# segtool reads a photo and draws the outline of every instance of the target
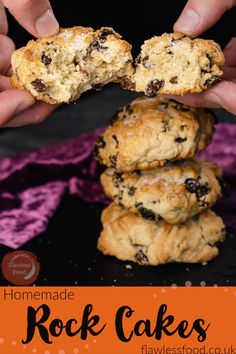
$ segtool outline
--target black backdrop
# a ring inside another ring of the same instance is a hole
[[[64,1],[58,0],[50,0],[61,27],[70,27],[75,25],[90,26],[96,28],[103,26],[111,26],[133,45],[135,53],[143,41],[151,36],[161,34],[164,32],[171,32],[174,23],[186,3],[186,0],[167,0],[131,1],[127,0],[109,1],[88,1],[68,0]],[[223,46],[227,43],[230,38],[235,35],[234,27],[236,18],[236,8],[225,14],[219,22],[210,30],[204,34],[205,38],[211,38],[216,40]],[[10,29],[9,34],[14,40],[18,47],[24,45],[27,40],[32,38],[10,17]]]

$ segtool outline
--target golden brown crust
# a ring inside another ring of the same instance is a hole
[[[103,164],[110,167],[115,167],[118,171],[128,172],[137,169],[145,170],[164,165],[168,161],[184,159],[193,157],[197,152],[206,148],[211,141],[214,129],[214,116],[206,110],[189,107],[181,104],[175,101],[157,97],[151,98],[141,97],[130,103],[116,114],[113,122],[98,139],[94,146],[95,157]]]
[[[134,213],[138,213],[145,218],[157,222],[162,218],[167,222],[172,224],[185,222],[188,218],[201,212],[214,205],[221,195],[221,188],[218,180],[221,176],[221,170],[212,164],[197,158],[169,163],[162,167],[153,170],[132,172],[128,173],[120,173],[112,168],[108,168],[101,176],[101,183],[107,196]]]

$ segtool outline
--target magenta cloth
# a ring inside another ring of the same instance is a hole
[[[92,153],[93,142],[101,131],[101,129],[66,141],[58,145],[52,146],[11,158],[6,158],[0,161],[0,244],[13,248],[17,248],[44,231],[64,195],[76,195],[88,202],[107,202],[99,182],[101,168],[94,159]],[[218,163],[224,168],[226,178],[232,184],[236,176],[236,125],[228,124],[218,124],[213,142],[209,148],[201,155],[205,158]],[[219,204],[218,211],[224,218],[228,225],[236,227],[235,211],[236,207],[236,183],[233,183],[233,189],[230,196],[223,198]]]

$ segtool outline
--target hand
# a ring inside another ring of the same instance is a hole
[[[52,35],[57,33],[59,29],[58,21],[55,18],[48,0],[0,0],[0,86],[0,127],[17,127],[28,124],[41,122],[58,106],[54,105],[50,105],[44,102],[35,102],[35,100],[27,91],[19,90],[11,88],[9,75],[10,71],[10,63],[11,55],[15,48],[14,44],[10,38],[7,35],[8,28],[7,19],[4,6],[8,9],[20,24],[29,32],[36,37],[41,37],[47,35]]]
[[[234,36],[225,48],[224,53],[226,61],[222,69],[224,70],[223,81],[215,86],[200,94],[194,94],[174,97],[179,101],[194,106],[200,106],[212,108],[223,108],[236,115],[236,38]],[[179,31],[191,36],[199,35],[215,24],[225,12],[236,5],[236,0],[189,0],[186,5],[181,15],[174,26],[174,31]]]

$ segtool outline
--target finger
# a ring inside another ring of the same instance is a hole
[[[11,55],[15,48],[15,46],[12,40],[8,37],[0,34],[0,49],[1,47],[0,56],[0,72],[2,73],[6,73],[10,67]]]
[[[20,24],[29,32],[36,37],[41,37],[49,35],[53,35],[57,33],[59,29],[59,25],[54,15],[49,1],[47,0],[3,0],[4,5],[8,8],[11,13]]]
[[[222,69],[224,73],[223,75],[223,79],[226,80],[232,81],[232,79],[236,78],[236,67],[230,67],[224,66]]]
[[[186,5],[182,13],[177,21],[174,26],[174,31],[179,31],[191,36],[199,35],[215,24],[224,13],[225,12],[234,6],[235,6],[236,2],[235,0],[189,0]]]
[[[43,122],[47,117],[51,113],[59,106],[57,105],[48,104],[44,102],[38,102],[33,105],[33,106],[18,114],[10,121],[6,124],[5,123],[4,128],[10,128],[23,126],[31,124],[37,124]]]
[[[4,34],[6,35],[8,31],[8,26],[6,14],[2,1],[0,0],[0,34]]]
[[[10,89],[0,93],[0,127],[2,127],[9,121],[17,114],[25,110],[34,104],[35,100],[34,99],[28,92],[14,89]]]
[[[225,61],[225,65],[228,66],[235,66],[236,62],[236,37],[233,37],[229,42],[225,48],[224,51]]]
[[[2,75],[0,75],[0,92],[7,90],[11,87],[10,80],[10,78]]]
[[[223,108],[236,116],[236,82],[223,81],[215,86],[215,87],[208,90],[203,93],[199,94],[186,95],[182,96],[170,96],[181,102],[188,105],[197,107],[216,108]]]

